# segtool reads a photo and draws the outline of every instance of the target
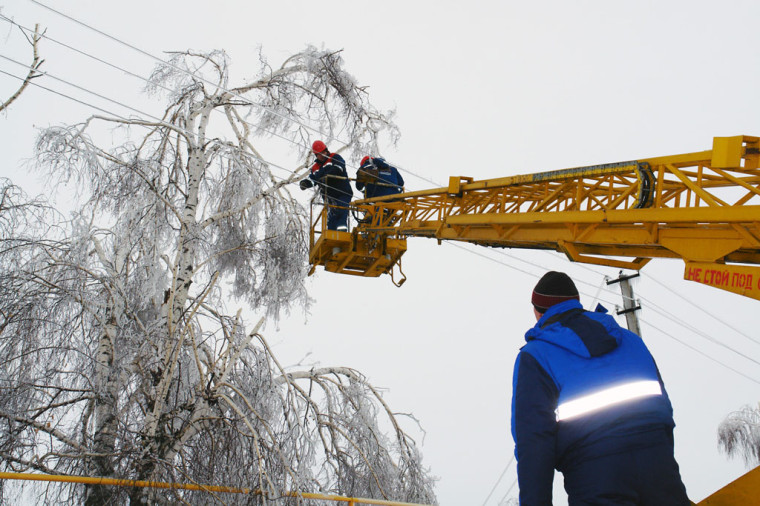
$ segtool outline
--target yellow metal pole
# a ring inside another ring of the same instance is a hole
[[[64,482],[97,485],[132,487],[143,487],[169,489],[177,489],[214,492],[252,494],[261,495],[263,491],[246,488],[241,488],[213,485],[159,482],[95,477],[85,477],[65,475],[52,475],[28,473],[20,473],[0,472],[0,479],[11,479],[33,481]],[[350,497],[303,492],[284,492],[284,496],[347,503],[351,506],[362,504],[378,506],[429,506],[416,503],[410,503],[375,499]]]
[[[119,479],[96,477],[83,477],[63,475],[50,475],[27,473],[16,473],[0,472],[0,479],[14,479],[32,481],[67,482],[95,485],[105,485],[127,487],[138,487],[193,490],[200,491],[235,493],[260,493],[251,489],[212,485],[190,484],[159,482]]]

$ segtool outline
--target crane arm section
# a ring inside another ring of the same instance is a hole
[[[712,150],[478,181],[464,177],[452,177],[447,187],[357,201],[353,204],[365,217],[350,235],[353,245],[341,244],[343,271],[359,275],[376,276],[393,268],[406,248],[405,239],[411,236],[468,242],[486,246],[553,250],[562,252],[574,261],[624,268],[641,269],[651,258],[682,258],[686,263],[685,277],[760,299],[760,254],[760,138],[748,136],[714,138]],[[364,263],[371,268],[354,265],[350,250],[362,244],[361,255],[371,253]],[[330,259],[323,255],[321,259],[313,256],[312,263],[325,265],[331,271]]]

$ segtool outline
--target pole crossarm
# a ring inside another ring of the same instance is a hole
[[[187,483],[174,483],[118,479],[98,477],[87,477],[64,475],[52,475],[29,473],[22,473],[0,472],[0,480],[9,479],[31,481],[62,482],[83,484],[128,487],[141,487],[226,493],[232,493],[262,495],[262,491],[254,489],[224,486]],[[304,492],[288,491],[283,493],[283,496],[289,497],[346,503],[353,506],[361,504],[381,506],[429,506],[413,503],[374,499],[350,497],[335,495]]]

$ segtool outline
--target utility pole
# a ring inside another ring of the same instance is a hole
[[[637,277],[641,274],[637,273],[629,275],[624,275],[621,270],[618,278],[606,281],[608,286],[616,283],[620,284],[621,291],[623,298],[623,309],[617,311],[617,315],[625,314],[628,329],[641,337],[641,333],[638,318],[636,311],[641,309],[641,306],[635,301],[634,296],[633,289],[630,283],[630,279]]]

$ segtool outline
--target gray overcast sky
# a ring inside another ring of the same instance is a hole
[[[257,69],[256,49],[260,44],[272,65],[308,44],[343,50],[346,68],[368,89],[379,109],[395,108],[403,137],[396,147],[386,147],[382,154],[403,169],[408,189],[424,189],[457,174],[480,179],[710,149],[713,136],[760,135],[760,3],[753,1],[510,1],[258,2],[185,0],[114,2],[71,0],[64,3],[45,0],[70,16],[152,54],[185,49],[225,49],[232,58],[232,83],[241,83]],[[528,294],[545,269],[563,269],[576,278],[587,308],[597,295],[610,308],[622,302],[618,293],[604,286],[604,275],[616,276],[618,271],[571,264],[558,254],[469,248],[412,238],[403,265],[409,280],[399,290],[386,278],[367,280],[319,272],[308,282],[316,302],[306,324],[298,313],[265,332],[284,364],[352,365],[381,387],[394,410],[415,413],[426,432],[418,436],[426,462],[440,479],[437,491],[442,506],[483,504],[511,457],[513,447],[508,427],[512,364],[532,319]],[[758,302],[683,281],[683,262],[662,260],[649,263],[635,289],[642,302],[642,332],[659,365],[675,408],[677,456],[690,497],[698,501],[745,472],[741,462],[729,461],[717,451],[716,426],[729,411],[760,401],[760,347],[756,343]],[[32,86],[0,120],[1,173],[35,193],[42,188],[23,163],[32,151],[36,127],[84,120],[93,110]],[[147,77],[155,61],[27,0],[4,2],[0,13],[27,27],[39,22],[51,37]],[[50,74],[155,115],[162,111],[161,103],[140,94],[144,83],[45,40],[40,49]],[[22,62],[30,61],[29,46],[7,22],[0,22],[0,55]],[[119,112],[119,108],[45,77],[35,82]],[[514,466],[507,471],[486,504],[497,505],[515,479]],[[275,149],[272,161],[287,168],[300,164],[294,154]],[[19,83],[0,73],[0,98],[15,90]],[[23,76],[24,69],[0,58],[0,70]],[[556,505],[566,503],[558,477]],[[738,354],[707,340],[706,336],[738,350]]]

